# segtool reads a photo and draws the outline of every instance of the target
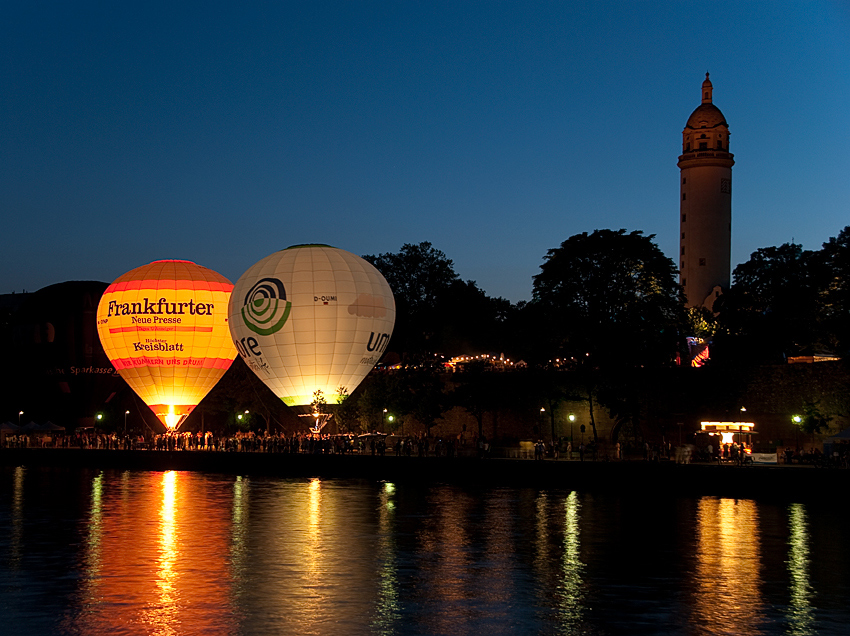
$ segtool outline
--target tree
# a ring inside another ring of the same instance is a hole
[[[822,289],[823,327],[830,347],[837,353],[845,357],[850,355],[850,226],[846,226],[836,237],[823,244],[822,257],[824,279]]]
[[[408,365],[427,363],[434,358],[428,355],[440,352],[473,351],[503,351],[508,339],[507,320],[512,315],[513,305],[503,298],[490,298],[472,281],[462,281],[454,270],[452,260],[427,242],[416,244],[405,244],[398,253],[385,253],[377,256],[367,255],[363,258],[375,265],[388,281],[396,301],[396,323],[388,351],[402,352]]]
[[[671,364],[680,345],[684,321],[684,298],[676,279],[677,271],[673,262],[665,256],[653,241],[654,235],[645,236],[639,231],[628,232],[621,230],[602,230],[575,235],[547,253],[539,274],[534,277],[532,305],[539,320],[538,330],[546,334],[548,360],[561,359],[569,361],[568,367],[577,370],[591,409],[591,422],[595,441],[598,437],[593,411],[593,400],[607,376],[629,377],[622,371],[646,366]],[[604,394],[608,406],[618,399],[616,385],[610,383]]]
[[[409,369],[399,374],[398,395],[398,409],[402,416],[411,415],[417,422],[425,427],[429,432],[450,405],[444,391],[444,385],[438,373],[430,369],[423,369]]]
[[[717,338],[716,359],[733,362],[743,356],[754,362],[782,362],[789,356],[815,352],[830,345],[823,328],[825,321],[823,294],[828,284],[822,254],[805,250],[795,243],[787,243],[777,247],[759,248],[748,261],[737,266],[733,272],[733,286],[721,299],[719,315],[720,327]]]
[[[349,394],[345,387],[340,386],[337,390],[336,399],[335,414],[338,427],[341,431],[351,432],[362,429],[361,423],[362,411],[358,399]]]
[[[428,342],[434,334],[436,307],[439,298],[458,278],[453,268],[453,263],[443,252],[432,247],[430,241],[417,244],[404,244],[398,253],[384,253],[377,256],[365,255],[364,259],[372,263],[386,278],[393,292],[396,304],[396,322],[391,349],[420,354],[428,349]]]
[[[495,374],[484,370],[480,364],[470,364],[460,373],[455,378],[456,385],[450,396],[452,405],[460,406],[476,420],[479,437],[483,436],[483,425],[484,415],[488,412],[498,408],[500,401],[499,388],[494,382]]]
[[[822,412],[818,401],[805,401],[803,404],[803,416],[797,424],[801,431],[810,435],[817,434],[829,430],[832,417]]]

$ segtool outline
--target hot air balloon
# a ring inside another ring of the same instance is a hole
[[[97,329],[105,351],[120,375],[153,411],[169,430],[174,430],[213,387],[230,366],[236,354],[227,325],[227,305],[233,285],[218,273],[189,261],[165,259],[137,268],[116,279],[104,292],[97,309]]]
[[[374,266],[358,256],[347,251],[325,245],[296,245],[270,255],[254,265],[236,282],[230,303],[230,330],[238,351],[247,364],[271,390],[289,406],[303,406],[313,403],[317,390],[329,399],[341,389],[350,394],[374,366],[389,343],[395,319],[395,304],[389,284]]]

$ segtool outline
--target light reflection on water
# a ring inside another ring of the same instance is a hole
[[[695,579],[697,584],[693,595],[697,624],[713,633],[746,634],[760,634],[764,608],[760,587],[761,553],[759,531],[759,511],[756,503],[748,500],[706,498],[699,500],[697,515],[698,538]]]
[[[812,598],[812,591],[809,581],[809,533],[805,506],[798,503],[789,505],[789,549],[787,563],[789,574],[789,584],[790,600],[787,612],[789,623],[788,633],[797,636],[806,636],[816,633],[813,628],[814,619],[811,602]]]
[[[721,498],[659,498],[645,502],[569,491],[501,488],[485,489],[349,481],[263,479],[170,472],[49,472],[16,468],[0,472],[0,521],[9,531],[0,538],[0,597],[7,627],[15,634],[146,634],[154,636],[249,634],[458,634],[473,633],[612,634],[840,634],[849,618],[844,603],[850,590],[846,526],[805,504],[777,505]],[[837,543],[812,546],[812,525]],[[786,564],[770,571],[785,580],[767,585],[765,563]],[[65,524],[52,523],[59,509]],[[828,586],[816,573],[828,572]]]

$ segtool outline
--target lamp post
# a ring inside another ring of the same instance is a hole
[[[795,451],[799,446],[799,440],[798,435],[802,418],[800,415],[795,414],[790,418],[795,425]]]
[[[22,410],[20,410],[18,416],[19,421],[18,423],[19,428],[21,424],[21,418],[24,413]]]
[[[573,425],[575,421],[576,417],[574,414],[570,413],[568,416],[568,419],[570,423],[570,443],[574,442],[573,441]]]
[[[130,413],[129,410],[125,410],[124,425],[124,434],[126,438],[127,432],[127,417]]]

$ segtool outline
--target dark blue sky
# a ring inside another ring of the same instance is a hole
[[[212,268],[235,281],[249,266],[272,252],[296,243],[323,242],[361,254],[396,251],[406,242],[430,241],[452,259],[461,278],[476,280],[489,295],[526,300],[545,252],[573,234],[600,228],[643,229],[673,258],[678,250],[678,157],[684,123],[699,102],[701,81],[710,69],[715,101],[729,121],[733,154],[733,267],[757,248],[794,240],[813,250],[850,223],[850,5],[846,2],[765,3],[595,2],[312,2],[226,3],[7,2],[0,20],[0,205],[4,238],[0,252],[0,293],[35,289],[68,279],[112,280],[131,268],[161,258],[186,258]]]

